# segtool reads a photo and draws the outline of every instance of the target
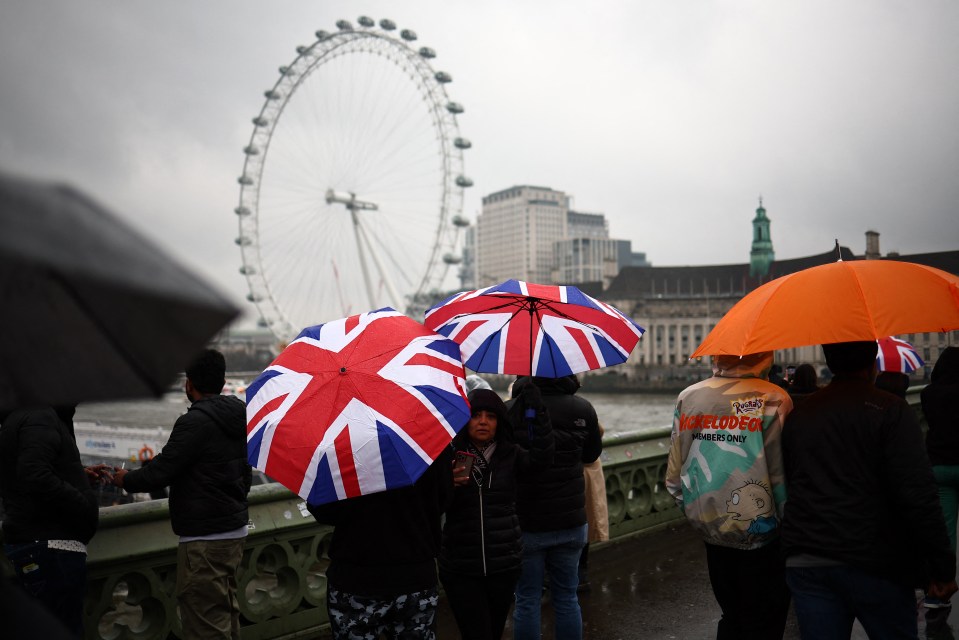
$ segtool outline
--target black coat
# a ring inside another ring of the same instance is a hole
[[[519,569],[522,551],[520,524],[516,506],[517,474],[529,470],[534,472],[548,467],[553,457],[553,439],[549,421],[544,414],[541,419],[533,422],[534,437],[531,452],[513,443],[511,429],[505,427],[499,432],[496,446],[484,472],[479,465],[474,465],[471,480],[467,485],[454,488],[453,502],[447,511],[439,563],[441,571],[464,575],[486,575]],[[466,450],[468,441],[467,427],[452,442],[456,450]]]
[[[335,526],[328,553],[331,562],[325,574],[330,586],[350,594],[379,598],[391,598],[404,594],[430,589],[437,584],[435,560],[440,548],[441,516],[448,504],[452,493],[451,452],[448,446],[428,469],[413,485],[320,505],[307,505],[318,522]]]
[[[4,419],[0,431],[0,485],[5,511],[3,530],[5,543],[22,543],[37,540],[76,540],[88,544],[97,529],[99,509],[97,499],[82,466],[72,426],[60,420],[52,408],[16,409]]]
[[[810,554],[835,561],[914,586],[925,586],[930,579],[948,582],[955,576],[955,555],[951,552],[935,484],[916,415],[905,401],[876,387],[867,379],[837,375],[831,383],[799,404],[786,418],[782,439],[788,493],[782,531],[782,546],[786,555]]]
[[[518,474],[517,506],[522,530],[533,532],[555,531],[569,529],[586,524],[584,464],[596,461],[602,450],[602,439],[595,410],[588,401],[574,395],[580,386],[573,375],[562,378],[520,378],[514,383],[513,398],[508,405],[512,414],[515,410],[517,397],[532,380],[540,391],[552,425],[555,453],[551,464],[544,470],[525,469]],[[528,447],[528,432],[520,427],[520,419],[515,419],[517,444]]]
[[[959,379],[940,382],[934,379],[932,383],[925,387],[921,393],[921,406],[928,425],[926,447],[932,465],[959,465]]]
[[[173,531],[180,536],[200,536],[232,531],[248,523],[247,495],[251,486],[252,472],[247,460],[246,437],[246,407],[242,400],[234,396],[216,395],[202,398],[193,403],[186,414],[177,419],[167,443],[149,465],[125,474],[123,486],[128,492],[147,492],[170,486],[169,504]]]

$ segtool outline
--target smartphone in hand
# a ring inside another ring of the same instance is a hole
[[[458,451],[455,453],[453,466],[454,472],[454,477],[469,477],[471,472],[472,467],[475,461],[475,455],[465,451]],[[460,467],[464,467],[464,469],[457,471]]]

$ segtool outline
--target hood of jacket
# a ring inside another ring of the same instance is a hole
[[[578,377],[574,374],[559,378],[535,377],[523,376],[516,379],[512,386],[511,398],[517,398],[524,387],[532,383],[538,387],[543,395],[574,395],[580,387]]]
[[[730,378],[756,378],[767,379],[773,363],[773,352],[769,351],[752,354],[748,354],[741,357],[732,355],[722,355],[714,357],[712,367],[714,376]]]

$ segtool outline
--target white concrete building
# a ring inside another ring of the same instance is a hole
[[[569,209],[569,198],[565,193],[545,187],[519,185],[485,196],[482,201],[482,210],[476,224],[476,287],[485,287],[511,278],[540,283],[551,282],[555,267],[554,244],[567,237],[567,216]]]

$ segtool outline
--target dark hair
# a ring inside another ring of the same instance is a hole
[[[884,371],[879,373],[875,381],[876,387],[905,399],[907,390],[908,390],[910,381],[909,376],[903,373],[894,371]]]
[[[931,382],[943,384],[959,382],[959,347],[948,347],[940,353],[931,374]]]
[[[858,372],[870,367],[875,361],[878,349],[878,343],[874,340],[869,341],[855,341],[827,344],[823,344],[822,347],[827,365],[833,374]]]
[[[813,389],[817,386],[817,376],[815,368],[811,364],[806,363],[798,365],[795,370],[791,379],[791,384],[797,387]]]
[[[206,349],[193,359],[186,369],[186,375],[196,390],[204,394],[216,394],[221,392],[225,384],[225,358],[219,351],[212,349]]]
[[[498,394],[494,391],[489,389],[475,389],[467,395],[472,415],[479,411],[489,411],[495,414],[497,419],[497,438],[503,438],[512,439],[512,430],[505,404]],[[467,431],[465,428],[460,433],[464,438]]]

